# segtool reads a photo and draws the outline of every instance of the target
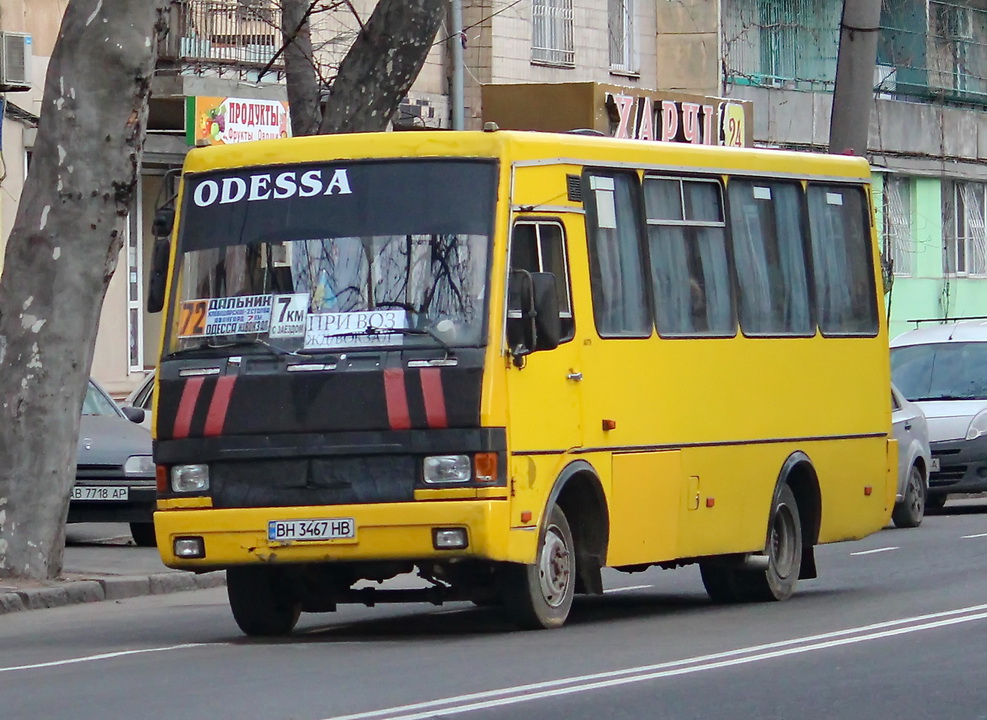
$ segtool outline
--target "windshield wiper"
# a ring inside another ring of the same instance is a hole
[[[198,353],[211,350],[226,350],[244,348],[261,348],[270,354],[277,356],[291,356],[298,355],[298,353],[278,347],[258,338],[251,340],[239,340],[226,343],[211,344],[207,342],[194,347],[179,350],[169,354],[167,357],[179,357]]]
[[[939,395],[922,396],[908,399],[913,402],[928,401],[951,400],[973,400],[982,399],[975,396],[969,395],[940,394]]]
[[[444,350],[448,357],[454,357],[455,353],[452,347],[431,327],[419,328],[377,328],[369,325],[363,333],[367,335],[379,335],[398,334],[406,336],[428,336],[434,339]]]

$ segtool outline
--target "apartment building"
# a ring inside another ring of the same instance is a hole
[[[479,129],[486,122],[538,129],[589,128],[618,135],[697,142],[730,143],[826,151],[839,36],[841,0],[458,0],[462,18],[461,32],[446,19],[418,80],[392,120],[395,129],[450,128],[455,84],[461,77],[465,127]],[[987,173],[983,169],[987,141],[987,0],[884,0],[868,154],[879,179],[875,197],[881,217],[892,335],[909,328],[909,318],[982,315],[987,307]],[[161,317],[144,312],[146,270],[153,242],[150,229],[154,208],[173,191],[173,173],[193,143],[232,142],[286,133],[288,111],[280,55],[280,12],[278,0],[172,0],[170,32],[161,47],[138,199],[130,218],[128,240],[105,301],[92,373],[118,395],[127,392],[156,361]],[[0,182],[0,248],[13,221],[36,132],[45,72],[67,0],[0,0],[1,47],[14,53],[2,72],[17,72],[17,48],[24,54],[23,86],[5,94],[2,151],[6,174]],[[313,39],[322,75],[330,76],[375,4],[375,0],[357,0],[312,17]],[[235,126],[234,103],[272,120],[258,136]],[[462,62],[457,71],[453,43],[460,43]]]

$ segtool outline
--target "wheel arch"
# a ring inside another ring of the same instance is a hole
[[[546,517],[550,508],[556,505],[561,509],[569,523],[575,545],[577,568],[577,592],[592,594],[603,594],[601,570],[605,563],[608,548],[610,519],[606,498],[599,476],[591,464],[583,460],[577,460],[567,465],[559,474],[549,495],[545,510]]]
[[[782,485],[788,485],[794,495],[798,508],[802,531],[802,561],[799,579],[811,579],[817,576],[813,547],[817,544],[821,525],[822,503],[818,477],[813,464],[808,455],[802,451],[795,451],[787,457],[779,472],[773,497],[776,497]]]

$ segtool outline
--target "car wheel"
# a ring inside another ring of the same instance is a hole
[[[140,547],[156,547],[156,540],[153,522],[130,522],[130,528],[131,534],[135,544]]]
[[[927,494],[925,502],[925,514],[932,514],[937,513],[942,510],[945,505],[948,498],[948,494],[942,493],[937,494]]]
[[[925,513],[926,499],[926,484],[921,471],[916,465],[911,466],[903,500],[894,507],[892,514],[892,519],[896,527],[903,528],[911,528],[918,527],[921,523]]]
[[[576,576],[574,542],[566,516],[559,507],[553,507],[542,537],[535,565],[507,564],[503,567],[500,582],[503,601],[508,611],[520,626],[527,629],[549,629],[561,627],[565,622],[572,606]]]
[[[773,503],[766,552],[768,559],[767,570],[752,570],[722,559],[713,558],[700,563],[701,578],[710,598],[716,602],[727,603],[784,600],[793,594],[801,570],[802,538],[800,518],[797,503],[791,490],[787,484],[781,487]]]
[[[276,636],[289,634],[297,622],[301,609],[301,603],[290,594],[290,586],[284,581],[280,569],[263,566],[247,566],[227,568],[227,592],[233,616],[240,629],[248,636]]]

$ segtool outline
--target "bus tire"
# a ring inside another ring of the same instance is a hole
[[[802,533],[798,505],[791,490],[786,483],[781,487],[774,500],[770,517],[767,546],[768,566],[766,570],[755,571],[737,565],[719,562],[715,559],[699,563],[704,586],[714,602],[728,603],[785,600],[793,594],[800,572],[802,553]]]
[[[521,628],[528,629],[552,629],[561,627],[567,619],[572,606],[576,576],[575,551],[572,533],[565,515],[559,507],[553,506],[539,544],[535,565],[508,564],[504,566],[501,578],[501,595],[508,612]]]
[[[287,594],[288,587],[279,580],[281,576],[279,569],[263,566],[248,566],[227,568],[227,592],[233,616],[240,629],[248,636],[277,636],[290,634],[300,616],[301,603]]]
[[[154,526],[153,522],[130,522],[129,526],[135,545],[139,547],[156,547],[156,542]]]

